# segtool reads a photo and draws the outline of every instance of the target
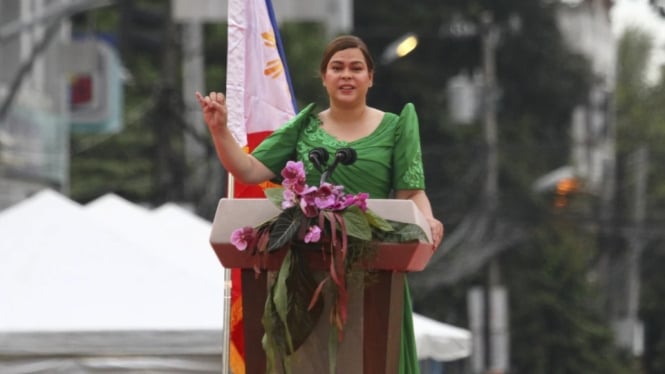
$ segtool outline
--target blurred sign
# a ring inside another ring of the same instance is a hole
[[[446,89],[449,115],[452,122],[459,124],[470,124],[478,119],[480,110],[480,99],[482,92],[482,76],[475,74],[472,77],[467,74],[459,74],[449,79]]]
[[[84,74],[80,75],[77,75],[72,78],[70,85],[70,104],[71,108],[76,108],[85,105],[89,104],[93,99],[93,77],[89,74]]]
[[[70,46],[64,49],[62,58],[63,64],[62,71],[69,76],[69,89],[70,119],[72,132],[79,133],[110,133],[119,132],[123,127],[123,92],[122,67],[114,49],[105,42],[97,40],[86,40],[82,41],[73,41]]]

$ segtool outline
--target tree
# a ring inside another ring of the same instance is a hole
[[[658,168],[665,160],[665,155],[660,146],[665,138],[665,109],[662,104],[665,99],[665,77],[661,76],[660,82],[655,85],[649,85],[645,78],[646,65],[654,44],[648,34],[638,28],[632,28],[627,30],[620,36],[619,45],[616,95],[617,147],[623,160],[640,147],[647,149],[649,154],[645,202],[646,210],[645,224],[647,233],[655,231],[659,233],[665,218],[665,178]],[[644,324],[645,336],[645,351],[641,362],[645,373],[659,373],[665,371],[665,362],[661,359],[665,354],[665,324],[662,319],[665,308],[665,303],[661,297],[665,284],[660,270],[665,264],[665,257],[662,252],[663,236],[650,235],[645,238],[646,243],[641,260],[642,266],[641,277],[642,289],[640,307],[640,316]],[[634,187],[631,175],[635,166],[624,162],[619,194],[624,226],[629,228],[633,211]]]
[[[154,181],[154,165],[151,158],[154,141],[151,132],[147,131],[145,121],[154,113],[156,106],[151,82],[158,81],[158,71],[145,54],[135,53],[130,61],[123,61],[131,75],[125,90],[125,127],[122,132],[115,134],[72,134],[70,153],[71,161],[70,184],[70,195],[76,201],[84,203],[110,192],[118,194],[132,201],[144,203],[152,200]],[[86,34],[98,34],[115,35],[120,19],[118,9],[111,7],[88,12],[73,19],[74,32]]]
[[[514,353],[514,373],[548,374],[553,373],[611,373],[622,374],[631,372],[628,366],[621,361],[614,347],[612,334],[607,327],[608,322],[604,316],[604,312],[595,301],[599,292],[588,280],[588,269],[594,255],[595,243],[592,235],[576,228],[569,223],[555,218],[544,223],[533,232],[532,240],[516,249],[512,255],[504,258],[508,267],[516,271],[506,273],[507,283],[513,296],[511,322],[513,335],[511,340]]]
[[[488,255],[478,249],[484,242],[503,240],[500,229],[479,234],[472,227],[460,243],[471,242],[477,246],[460,244],[453,251],[437,257],[436,271],[410,274],[416,311],[448,321],[465,322],[466,287],[488,282],[482,271],[482,258],[497,258],[510,289],[510,313],[515,315],[510,333],[515,337],[511,364],[521,372],[600,372],[604,369],[615,373],[624,366],[620,356],[612,347],[611,329],[592,301],[600,299],[600,291],[587,281],[592,261],[600,248],[591,239],[582,246],[574,240],[582,234],[571,225],[551,226],[557,220],[564,220],[549,205],[548,197],[532,193],[532,184],[540,176],[568,163],[570,142],[570,117],[574,107],[586,103],[590,86],[594,80],[589,63],[583,56],[570,51],[561,38],[555,18],[556,5],[552,2],[514,1],[429,1],[407,2],[394,0],[381,3],[364,1],[356,6],[357,33],[364,37],[375,54],[391,41],[410,30],[421,36],[421,43],[412,54],[378,70],[372,104],[394,110],[407,101],[413,101],[420,114],[427,184],[435,213],[444,219],[449,238],[478,204],[484,177],[483,149],[480,122],[466,127],[455,126],[446,116],[444,90],[447,79],[461,71],[470,72],[480,66],[481,48],[477,37],[450,38],[447,33],[450,23],[462,18],[477,25],[485,12],[491,12],[496,25],[503,29],[497,50],[498,106],[500,176],[500,203],[496,220],[504,227],[519,228],[528,244],[515,245],[506,251]],[[531,347],[520,343],[525,336],[551,338],[551,342],[543,346],[542,357],[530,358]],[[561,274],[568,276],[571,296],[567,297],[556,282]],[[521,19],[521,32],[511,34],[506,27],[516,15]],[[544,311],[552,315],[561,310],[569,311],[569,315],[540,319],[537,313]],[[463,267],[467,267],[466,277],[452,279],[448,276]],[[588,258],[569,258],[582,250],[587,251]],[[539,274],[548,267],[555,268],[560,274]],[[438,279],[443,286],[431,288],[429,279]],[[590,198],[581,196],[579,203],[589,204]],[[551,328],[550,322],[562,328],[563,333]],[[527,315],[534,323],[526,324]],[[559,371],[548,371],[547,365]],[[464,256],[465,251],[477,256]],[[553,244],[545,239],[557,239]]]

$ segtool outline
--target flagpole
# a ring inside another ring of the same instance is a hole
[[[260,139],[281,126],[295,115],[296,105],[288,69],[281,46],[281,41],[275,15],[270,0],[228,0],[228,38],[226,96],[227,112],[227,124],[238,144],[251,153],[250,143],[254,145],[259,143]],[[230,315],[238,311],[235,305],[242,306],[242,293],[236,296],[235,291],[242,287],[242,281],[233,286],[233,280],[236,276],[235,269],[224,268],[224,308],[226,327],[223,332],[223,373],[228,373],[238,365],[238,370],[247,363],[243,347],[238,347],[233,339],[244,335],[243,328],[245,322],[243,315]],[[257,191],[247,190],[239,191],[236,197],[234,177],[227,173],[227,198],[264,197],[263,193],[257,196]],[[266,64],[272,61],[280,61],[284,73],[274,76],[266,73]],[[249,99],[246,104],[245,99],[255,95],[262,98],[260,106],[252,105]],[[252,110],[252,123],[247,123],[248,119],[245,114]],[[254,136],[251,142],[248,135]],[[282,89],[286,84],[288,91]],[[249,323],[256,323],[261,321],[249,321]],[[236,362],[237,357],[243,362]]]
[[[232,270],[225,267],[223,268],[224,278],[224,289],[223,302],[224,304],[223,309],[225,322],[223,326],[222,363],[222,374],[230,374],[230,368],[231,326],[232,283]],[[232,199],[234,198],[234,177],[229,173],[227,173],[227,198]]]

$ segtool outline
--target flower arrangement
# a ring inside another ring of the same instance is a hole
[[[278,355],[284,372],[289,372],[289,355],[303,343],[314,328],[323,311],[324,292],[328,293],[332,302],[330,316],[331,325],[330,354],[335,355],[337,343],[342,340],[344,327],[347,320],[348,283],[358,261],[370,257],[377,241],[392,242],[427,241],[425,233],[416,225],[386,220],[375,214],[367,206],[368,193],[346,194],[343,186],[323,182],[318,186],[307,186],[303,162],[289,161],[280,174],[283,178],[282,187],[265,189],[266,197],[281,209],[281,213],[256,227],[244,227],[234,230],[231,236],[231,242],[239,251],[252,251],[252,254],[267,255],[278,250],[287,250],[286,255],[270,286],[262,320],[265,331],[263,345],[268,361],[269,371],[277,362]],[[329,263],[325,276],[317,281],[304,256],[306,251],[318,251]],[[329,357],[333,373],[336,357]],[[256,266],[255,271],[260,272],[260,268]]]

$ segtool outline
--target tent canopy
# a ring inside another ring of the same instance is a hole
[[[0,332],[62,331],[185,330],[221,329],[223,319],[223,269],[210,249],[204,233],[203,240],[193,240],[191,245],[183,245],[183,240],[173,235],[177,230],[162,227],[152,213],[136,206],[125,206],[119,199],[115,209],[98,209],[96,204],[83,207],[50,190],[46,190],[0,213],[0,296],[3,306],[0,310]],[[207,260],[210,266],[200,266]],[[180,228],[187,232],[186,224]]]

